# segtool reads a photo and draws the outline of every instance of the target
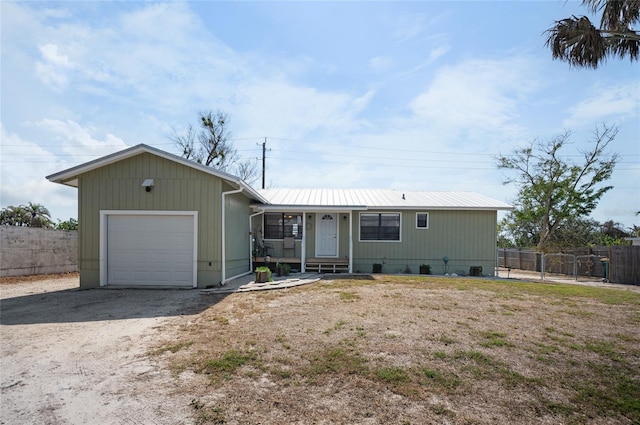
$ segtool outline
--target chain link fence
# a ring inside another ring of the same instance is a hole
[[[557,253],[543,253],[528,249],[511,248],[507,249],[498,248],[498,266],[507,270],[518,269],[539,272],[543,280],[546,274],[558,274],[572,277],[576,280],[597,278],[617,283],[640,284],[640,246],[612,246],[610,247],[588,247],[567,249]]]

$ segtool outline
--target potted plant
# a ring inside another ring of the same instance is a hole
[[[482,267],[480,266],[471,266],[470,268],[469,275],[472,276],[482,276]]]
[[[288,276],[290,274],[291,270],[291,266],[289,264],[285,263],[284,262],[283,267],[284,276]]]
[[[380,263],[375,263],[373,264],[372,273],[381,273],[382,271],[382,264]]]
[[[260,266],[255,269],[255,283],[263,283],[271,281],[271,270],[266,266]]]
[[[421,264],[419,267],[419,273],[422,274],[431,274],[431,268],[429,264]]]

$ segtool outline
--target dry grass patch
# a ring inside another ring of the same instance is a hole
[[[177,372],[181,386],[194,396],[193,414],[198,423],[250,424],[255,423],[360,423],[453,424],[606,423],[640,424],[640,339],[637,332],[640,292],[578,286],[491,280],[380,276],[376,279],[328,280],[309,286],[281,291],[235,294],[222,299],[190,322],[174,325],[177,339],[155,350]]]

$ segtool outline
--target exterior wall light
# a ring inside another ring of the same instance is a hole
[[[150,192],[151,191],[153,186],[154,186],[154,179],[145,179],[142,184],[141,186],[144,187],[146,192]]]

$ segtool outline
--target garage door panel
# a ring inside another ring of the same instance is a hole
[[[193,279],[194,245],[194,215],[109,215],[107,229],[107,284],[139,286],[192,286]]]

